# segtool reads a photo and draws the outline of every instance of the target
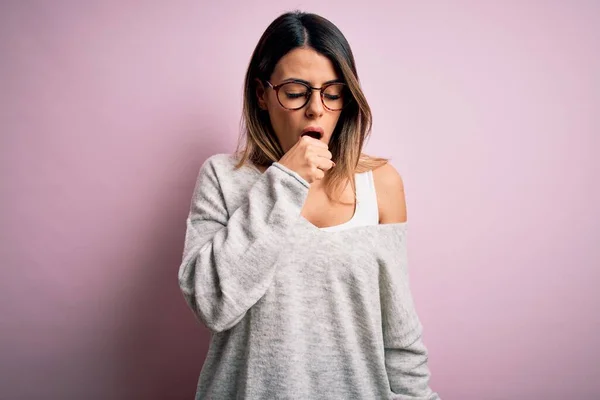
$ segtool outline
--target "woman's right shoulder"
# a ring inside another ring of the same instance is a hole
[[[235,164],[236,160],[235,159],[235,155],[230,153],[218,153],[211,155],[205,159],[201,166],[201,169],[205,168],[209,166],[215,168],[231,167]]]
[[[254,175],[252,167],[246,165],[236,169],[239,160],[234,153],[216,153],[205,159],[200,168],[198,175],[198,181],[205,182],[212,182],[213,185],[221,187],[223,190],[227,189],[229,190],[244,187],[250,180],[247,178]]]
[[[235,165],[239,162],[234,153],[217,153],[210,156],[204,160],[200,167],[199,174],[206,174],[204,173],[220,175],[224,173],[228,174],[235,171]]]

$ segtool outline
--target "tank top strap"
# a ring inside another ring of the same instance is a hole
[[[360,225],[375,225],[379,223],[379,216],[377,198],[372,170],[371,170],[355,174],[357,197],[357,213],[356,217]]]

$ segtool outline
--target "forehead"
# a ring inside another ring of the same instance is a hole
[[[339,79],[332,62],[328,58],[321,54],[310,48],[296,48],[288,53],[278,61],[273,73],[273,80],[277,82],[284,79],[295,78],[303,79],[310,82],[315,85],[334,79]]]

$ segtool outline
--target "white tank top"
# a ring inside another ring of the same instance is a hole
[[[356,201],[355,212],[352,218],[348,221],[344,223],[333,226],[318,228],[325,231],[335,231],[347,229],[358,226],[373,225],[379,224],[379,215],[375,188],[372,170],[355,174],[356,192]]]

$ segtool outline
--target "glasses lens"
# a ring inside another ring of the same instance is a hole
[[[323,100],[325,105],[329,108],[333,110],[339,110],[343,108],[345,103],[345,97],[347,97],[345,91],[345,85],[339,84],[334,83],[327,86],[323,91]]]
[[[301,108],[305,104],[307,100],[308,92],[308,88],[302,84],[290,82],[283,85],[279,90],[279,100],[284,107],[291,109]]]

